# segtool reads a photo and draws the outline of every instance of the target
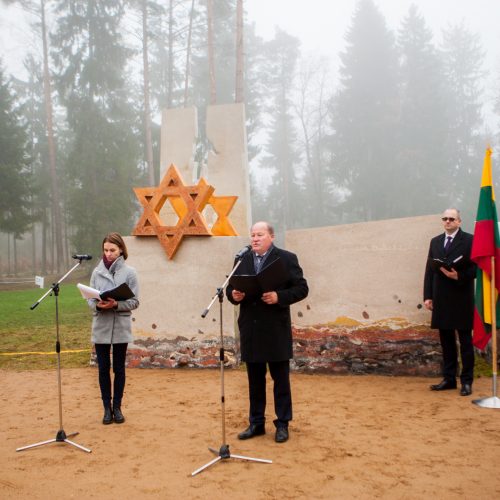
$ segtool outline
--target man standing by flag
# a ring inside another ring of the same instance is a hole
[[[424,304],[427,309],[432,311],[431,328],[439,329],[443,360],[443,380],[439,383],[430,386],[431,390],[439,391],[457,388],[456,378],[458,367],[458,360],[455,331],[458,332],[462,365],[460,395],[465,396],[472,394],[474,355],[472,340],[472,332],[474,308],[474,290],[475,264],[470,260],[473,236],[461,230],[460,212],[454,208],[449,208],[443,212],[442,220],[445,232],[431,239],[424,281]]]

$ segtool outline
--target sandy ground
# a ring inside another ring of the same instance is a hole
[[[246,373],[238,370],[225,370],[227,440],[231,453],[273,460],[272,464],[251,463],[235,459],[222,460],[192,478],[191,473],[214,458],[206,447],[219,448],[222,443],[220,396],[220,372],[216,370],[129,370],[123,410],[127,420],[123,425],[102,426],[96,368],[62,370],[63,427],[67,434],[79,431],[74,441],[93,450],[90,454],[63,443],[55,443],[20,452],[15,451],[17,447],[54,438],[59,426],[56,371],[0,372],[0,498],[107,498],[162,498],[211,499],[224,497],[240,499],[415,498],[500,498],[499,456],[500,452],[500,410],[484,409],[472,404],[470,397],[460,397],[457,391],[434,393],[428,390],[430,379],[363,376],[292,375],[294,414],[289,442],[282,444],[275,443],[272,422],[266,435],[246,441],[237,441],[236,434],[246,426],[247,400]],[[491,396],[491,380],[482,378],[474,384],[474,398]],[[273,419],[272,406],[268,412],[269,423]]]

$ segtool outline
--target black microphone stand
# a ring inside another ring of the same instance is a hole
[[[247,457],[248,456],[235,455],[230,453],[229,446],[226,442],[225,415],[225,403],[224,380],[224,360],[225,356],[224,349],[223,324],[223,302],[224,290],[231,278],[241,263],[241,259],[243,255],[237,255],[238,259],[230,274],[227,277],[222,286],[217,289],[209,305],[203,312],[201,316],[205,318],[217,298],[218,298],[220,306],[220,357],[221,399],[222,442],[222,444],[219,450],[209,447],[208,449],[218,456],[193,472],[191,476],[195,475],[219,461],[232,458],[263,463],[272,463],[271,460]]]
[[[49,294],[54,295],[55,299],[56,333],[57,372],[58,382],[59,416],[59,430],[57,433],[55,438],[22,447],[16,449],[17,452],[55,442],[63,442],[74,446],[90,454],[91,450],[80,445],[68,439],[68,437],[72,437],[78,434],[77,432],[67,435],[63,429],[62,414],[61,374],[60,350],[59,321],[58,301],[59,291],[59,284],[72,272],[81,264],[84,256],[78,256],[80,261],[61,278],[36,302],[30,307],[31,310],[35,309]]]

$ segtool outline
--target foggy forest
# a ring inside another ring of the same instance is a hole
[[[298,38],[278,28],[270,41],[257,36],[254,24],[246,22],[244,0],[18,0],[33,21],[30,28],[38,41],[38,49],[28,52],[23,62],[27,77],[8,73],[0,59],[0,275],[51,274],[66,268],[73,252],[97,253],[102,236],[111,230],[129,234],[141,211],[131,188],[158,184],[161,109],[196,106],[199,119],[195,164],[202,171],[210,146],[204,135],[205,109],[210,104],[245,103],[253,220],[271,220],[282,235],[285,230],[440,213],[445,207],[458,206],[467,217],[470,230],[473,226],[485,149],[499,144],[500,122],[500,83],[496,88],[493,125],[483,117],[486,48],[478,35],[462,24],[447,26],[439,43],[415,4],[407,12],[396,31],[390,30],[375,0],[358,0],[345,35],[345,50],[331,56],[341,58],[337,75],[324,58],[305,58]]]

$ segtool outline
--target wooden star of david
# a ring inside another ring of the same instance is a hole
[[[169,259],[173,258],[184,236],[211,236],[212,234],[201,213],[205,207],[215,188],[203,181],[194,186],[186,186],[179,172],[175,166],[171,164],[158,187],[134,188],[135,193],[144,210],[131,235],[139,236],[157,236]],[[160,218],[160,212],[167,199],[171,203],[180,219],[175,226],[166,226]]]
[[[234,205],[238,197],[236,196],[214,196],[212,195],[208,201],[208,205],[211,205],[217,216],[217,219],[211,229],[213,235],[220,236],[237,236],[238,234],[234,227],[229,220],[228,216]],[[203,178],[199,182],[205,182]]]
[[[133,188],[135,193],[144,210],[132,233],[137,236],[157,236],[169,259],[173,258],[184,236],[232,236],[238,234],[228,218],[229,213],[237,200],[237,196],[212,196],[215,187],[208,185],[202,177],[196,186],[186,186],[180,174],[175,166],[171,165],[162,180],[158,187]],[[179,219],[175,226],[165,226],[159,213],[167,200],[171,205]],[[217,215],[217,219],[210,230],[202,213],[206,205],[211,205]]]
[[[212,235],[217,236],[237,236],[238,234],[228,217],[238,197],[236,196],[212,196],[209,199],[207,205],[211,205],[218,218],[217,219],[211,228]],[[183,217],[185,213],[185,206],[179,198],[168,198],[174,210],[179,217]],[[202,178],[201,178],[198,185],[207,185],[206,181]]]

